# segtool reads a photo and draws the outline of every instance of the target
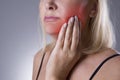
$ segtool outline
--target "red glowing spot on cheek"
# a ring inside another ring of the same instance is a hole
[[[72,17],[77,16],[81,25],[85,22],[85,18],[84,20],[85,16],[85,14],[83,12],[82,8],[81,8],[77,6],[75,8],[71,9],[70,8],[64,16],[64,20],[61,20],[60,23],[57,24],[57,28],[55,32],[58,32],[55,34],[58,34],[60,32],[61,28],[64,23],[68,23],[69,19]],[[81,26],[80,25],[80,27],[81,27]]]

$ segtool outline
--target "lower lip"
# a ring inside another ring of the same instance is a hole
[[[46,17],[45,16],[44,21],[49,22],[54,22],[60,18],[57,17]]]

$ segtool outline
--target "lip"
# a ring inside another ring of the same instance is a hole
[[[59,19],[61,19],[59,17],[51,16],[45,16],[44,19],[44,21],[49,22],[54,22]]]

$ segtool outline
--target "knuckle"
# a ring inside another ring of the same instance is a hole
[[[77,46],[76,48],[77,44],[76,44],[75,43],[73,47],[71,47],[71,51],[76,51],[77,50]]]
[[[69,40],[70,36],[68,35],[66,35],[66,39]]]
[[[69,59],[72,60],[76,58],[76,53],[74,52],[69,54]]]
[[[64,47],[63,49],[63,53],[68,53],[69,48],[68,47]]]
[[[79,36],[75,36],[75,40],[78,40],[79,38]]]
[[[71,37],[70,36],[66,36],[66,41],[69,42],[71,41]]]

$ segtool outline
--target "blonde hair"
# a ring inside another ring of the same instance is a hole
[[[82,43],[81,51],[86,54],[96,53],[96,52],[106,48],[114,48],[115,46],[115,36],[113,30],[113,26],[110,19],[109,15],[108,8],[107,0],[98,0],[97,10],[97,14],[95,18],[94,19],[90,19],[92,20],[90,24],[90,27],[87,27],[86,31],[84,31],[81,35],[81,45]],[[43,34],[43,40],[45,44],[44,45],[44,49],[46,46],[46,39],[45,39],[46,37],[44,28],[42,27],[43,32],[44,36]]]
[[[112,23],[110,19],[108,8],[107,0],[98,0],[97,14],[95,18],[92,22],[91,25],[91,29],[89,30],[91,30],[89,34],[90,35],[90,39],[89,40],[91,41],[88,41],[87,46],[85,46],[83,50],[82,49],[83,53],[87,53],[85,54],[94,53],[101,50],[101,49],[110,48],[114,48],[115,46],[115,36],[113,27]]]

